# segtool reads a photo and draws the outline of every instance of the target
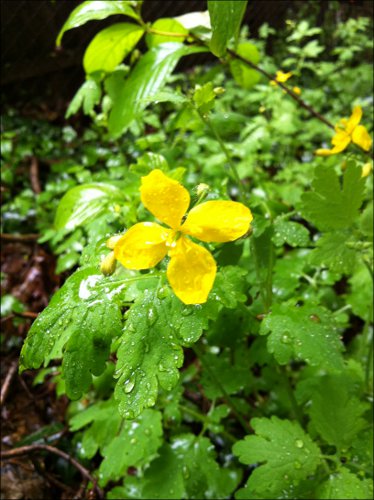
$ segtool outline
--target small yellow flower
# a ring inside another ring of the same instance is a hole
[[[136,223],[114,245],[115,258],[127,269],[147,269],[156,266],[167,254],[171,258],[167,270],[167,278],[176,296],[186,304],[198,304],[206,302],[209,293],[214,283],[216,272],[216,262],[208,250],[190,240],[187,235],[192,236],[205,242],[224,242],[233,241],[242,236],[248,231],[252,217],[251,211],[241,203],[230,201],[208,201],[192,208],[184,221],[184,217],[190,204],[190,196],[187,190],[178,182],[168,177],[158,168],[143,178],[140,190],[142,203],[158,220],[169,226],[169,229],[152,222]]]
[[[292,87],[294,88],[292,89],[295,94],[297,95],[301,95],[301,89],[299,87],[295,86],[296,87]]]
[[[270,85],[275,86],[279,85],[278,84],[277,82],[284,83],[292,76],[292,73],[291,72],[285,73],[281,71],[277,71],[275,81],[273,80],[270,81]]]
[[[315,154],[321,156],[327,156],[339,153],[346,149],[351,142],[357,145],[367,152],[371,149],[372,140],[364,126],[359,124],[362,116],[362,108],[359,106],[355,106],[349,119],[343,118],[335,127],[336,133],[332,139],[333,149],[320,149],[316,150]]]

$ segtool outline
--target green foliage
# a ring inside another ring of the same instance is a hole
[[[233,38],[237,39],[241,22],[246,9],[247,1],[239,0],[226,0],[220,1],[212,0],[208,0],[208,6],[212,29],[212,38],[210,44],[210,48],[214,55],[218,57],[224,55],[229,41]]]
[[[319,159],[313,152],[331,141],[332,130],[276,86],[270,86],[256,66],[273,75],[280,70],[293,72],[286,86],[301,88],[300,98],[333,124],[349,115],[354,104],[363,106],[362,124],[369,130],[372,83],[369,48],[369,20],[358,17],[336,26],[336,6],[328,3],[324,25],[317,28],[315,3],[306,3],[277,33],[268,26],[261,26],[258,39],[252,41],[246,27],[239,31],[247,2],[208,2],[208,11],[143,22],[140,2],[92,2],[81,3],[72,13],[58,36],[87,22],[119,14],[114,23],[100,31],[89,44],[84,57],[86,80],[70,103],[67,118],[81,109],[93,123],[82,131],[73,119],[62,128],[13,115],[4,116],[3,155],[4,212],[2,233],[40,233],[38,243],[57,255],[57,272],[72,272],[31,327],[21,354],[21,370],[43,367],[34,383],[50,377],[58,396],[66,394],[72,399],[67,418],[72,435],[70,451],[96,476],[106,498],[348,498],[370,498],[372,479],[371,414],[372,368],[372,174],[361,176],[368,157],[353,143],[341,154]],[[116,262],[106,244],[109,237],[124,234],[133,224],[151,220],[140,196],[141,177],[158,168],[188,188],[192,206],[206,201],[231,199],[248,205],[253,215],[250,231],[239,240],[220,244],[204,244],[217,261],[217,274],[206,304],[183,305],[166,283],[167,258],[151,270],[129,271]],[[212,64],[172,74],[181,58],[206,51],[220,57]],[[9,293],[2,297],[6,317],[29,309]],[[31,158],[39,159],[42,193],[36,192],[28,177]],[[110,270],[101,271],[104,258]],[[25,320],[13,317],[14,326]],[[144,32],[146,45],[138,44]],[[251,62],[247,66],[235,53]]]
[[[136,45],[144,33],[143,29],[131,23],[117,23],[99,32],[93,39],[86,49],[83,60],[83,65],[86,73],[88,74],[100,71],[107,73],[111,72],[117,67]]]
[[[313,473],[320,463],[320,451],[309,435],[305,433],[299,424],[286,420],[282,420],[276,417],[270,419],[262,418],[253,419],[250,423],[257,435],[248,436],[242,441],[237,442],[233,448],[234,454],[238,456],[240,461],[245,464],[261,463],[252,473],[245,487],[237,493],[236,498],[248,498],[248,491],[252,498],[269,498],[292,485],[296,487],[298,483]]]

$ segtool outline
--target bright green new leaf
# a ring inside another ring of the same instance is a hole
[[[70,15],[60,31],[56,41],[57,46],[59,46],[64,33],[69,30],[80,26],[91,20],[99,20],[104,19],[112,15],[125,15],[138,20],[139,16],[133,9],[128,1],[89,0],[82,3],[76,7]]]
[[[120,304],[116,300],[114,295],[120,291],[115,279],[105,277],[98,273],[97,267],[90,267],[76,272],[67,280],[63,286],[53,297],[49,305],[38,317],[34,322],[22,349],[20,361],[21,371],[30,368],[39,368],[44,362],[44,367],[53,359],[59,359],[63,356],[62,372],[66,385],[67,394],[72,399],[78,399],[89,387],[92,379],[91,375],[100,375],[105,368],[112,340],[115,336],[120,334],[122,323]]]
[[[171,444],[165,444],[159,451],[159,457],[151,463],[150,467],[145,471],[143,478],[133,477],[126,478],[124,488],[117,488],[108,494],[108,498],[163,499],[199,498],[218,500],[228,498],[240,480],[240,475],[237,470],[220,467],[215,460],[215,456],[211,442],[206,437],[197,437],[191,434],[183,434],[173,438]]]
[[[247,90],[253,87],[259,81],[261,77],[260,73],[256,70],[251,68],[247,65],[238,59],[232,59],[230,62],[230,69],[233,76],[236,82],[242,87]],[[260,55],[258,50],[256,46],[249,42],[245,42],[238,45],[236,52],[241,56],[256,65],[260,62]]]
[[[336,374],[323,376],[314,388],[311,397],[311,404],[307,409],[310,416],[314,428],[328,444],[334,445],[340,449],[344,447],[349,447],[354,439],[363,429],[368,424],[362,416],[369,408],[368,403],[362,402],[349,391],[347,380],[345,374]]]
[[[340,467],[336,473],[330,475],[327,480],[324,481],[316,491],[316,500],[349,500],[353,499],[358,500],[366,500],[373,497],[373,484],[371,480],[367,479],[360,479],[345,467]]]
[[[183,42],[187,36],[188,30],[179,22],[175,19],[171,18],[160,18],[153,23],[150,28],[161,32],[171,33],[185,36],[166,36],[149,33],[146,36],[146,42],[148,47],[151,48],[163,43],[172,42]]]
[[[79,110],[80,107],[83,107],[84,114],[88,115],[92,112],[95,106],[100,103],[101,95],[101,88],[99,83],[93,78],[88,78],[82,85],[78,90],[70,103],[68,108],[66,112],[66,118],[68,118]]]
[[[279,247],[285,244],[285,243],[293,247],[305,247],[310,243],[309,238],[309,232],[306,227],[299,223],[285,220],[280,217],[275,219],[274,224],[274,234],[272,239],[275,245]]]
[[[155,410],[147,409],[142,412],[134,421],[124,421],[119,432],[114,438],[103,450],[104,459],[101,463],[99,470],[100,484],[104,487],[109,480],[117,481],[126,474],[128,467],[141,467],[151,462],[162,443],[162,434],[161,413]],[[117,407],[114,411],[118,412]]]
[[[83,60],[83,65],[86,73],[92,73],[96,71],[102,71],[108,73],[112,72],[123,60],[137,44],[144,32],[143,28],[137,25],[129,23],[119,23],[110,26],[97,33],[86,49]]]
[[[116,203],[120,203],[124,201],[124,195],[120,189],[110,184],[98,183],[93,183],[74,187],[66,193],[60,201],[57,209],[54,223],[56,229],[63,229],[72,230],[78,226],[83,224],[88,221],[92,220],[108,211],[109,206]]]
[[[247,1],[239,0],[208,0],[208,7],[212,30],[212,37],[210,45],[211,50],[218,58],[225,54],[228,43],[233,37],[237,39],[240,27],[247,5]]]
[[[364,194],[365,180],[361,177],[362,169],[353,162],[348,164],[344,173],[342,189],[341,187],[339,177],[333,169],[322,164],[317,167],[315,173],[315,177],[312,184],[313,191],[303,194],[301,200],[300,209],[305,218],[310,221],[319,229],[323,231],[348,228],[352,225],[358,216],[358,211],[362,203]]]
[[[342,355],[343,345],[339,337],[339,333],[332,314],[326,309],[320,305],[307,304],[298,307],[291,303],[273,304],[272,311],[263,321],[260,331],[262,335],[269,333],[268,342],[268,348],[280,364],[286,364],[292,359],[303,360],[313,366],[319,366],[329,369],[343,369],[343,359]]]
[[[112,135],[116,137],[125,131],[133,120],[146,106],[145,99],[152,95],[157,93],[164,85],[181,57],[189,54],[207,51],[201,47],[186,46],[181,43],[170,43],[161,44],[149,50],[146,54],[142,56],[129,76],[124,82],[121,90],[113,104],[113,108],[109,117],[109,130]]]
[[[251,425],[257,434],[249,436],[233,445],[233,453],[239,457],[240,462],[250,465],[261,463],[252,472],[244,490],[239,490],[239,498],[249,498],[243,494],[247,491],[259,494],[261,498],[278,498],[290,485],[298,482],[314,472],[320,461],[320,451],[318,447],[312,440],[309,435],[305,433],[298,423],[280,419],[274,416],[270,419],[266,418],[255,418],[251,420]]]
[[[205,114],[213,108],[215,99],[217,96],[214,91],[212,82],[209,82],[204,85],[196,88],[193,95],[193,100],[197,108],[201,113]]]

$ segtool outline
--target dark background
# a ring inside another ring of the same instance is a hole
[[[123,22],[123,16],[112,16],[102,21],[92,21],[83,26],[68,32],[64,35],[61,48],[56,50],[55,43],[58,32],[74,8],[82,2],[78,0],[1,0],[1,76],[2,102],[8,105],[20,105],[33,99],[45,100],[51,102],[70,100],[84,79],[84,72],[82,68],[82,57],[86,47],[95,34],[103,28],[119,20]],[[286,19],[293,16],[300,9],[313,9],[317,14],[317,25],[323,25],[325,14],[331,1],[325,0],[304,1],[288,0],[250,0],[246,11],[245,22],[249,28],[251,36],[256,36],[259,27],[266,22],[276,29],[282,28]],[[145,0],[142,10],[145,21],[150,21],[163,17],[173,17],[187,12],[207,10],[206,0]],[[344,18],[355,17],[362,15],[371,16],[373,11],[373,0],[347,0],[333,3],[340,5],[335,14]],[[182,59],[179,69],[184,69],[200,61],[192,57]]]

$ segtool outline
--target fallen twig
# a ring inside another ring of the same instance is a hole
[[[40,194],[42,190],[41,187],[39,177],[39,164],[37,159],[34,155],[31,159],[30,170],[30,178],[32,190],[33,190],[35,194]]]
[[[11,450],[7,450],[0,453],[0,459],[6,459],[28,454],[40,451],[46,451],[61,457],[76,468],[80,473],[84,480],[92,482],[94,491],[95,491],[99,499],[103,499],[104,498],[102,490],[98,487],[97,483],[97,479],[92,476],[89,471],[76,460],[68,454],[54,447],[49,445],[39,444],[34,444],[32,445],[19,447]]]
[[[1,233],[0,236],[1,239],[7,241],[32,241],[36,240],[41,236],[38,234],[13,234]]]
[[[11,382],[13,378],[17,371],[18,364],[18,360],[14,360],[11,364],[3,384],[1,388],[0,399],[0,405],[3,405],[8,394]]]

